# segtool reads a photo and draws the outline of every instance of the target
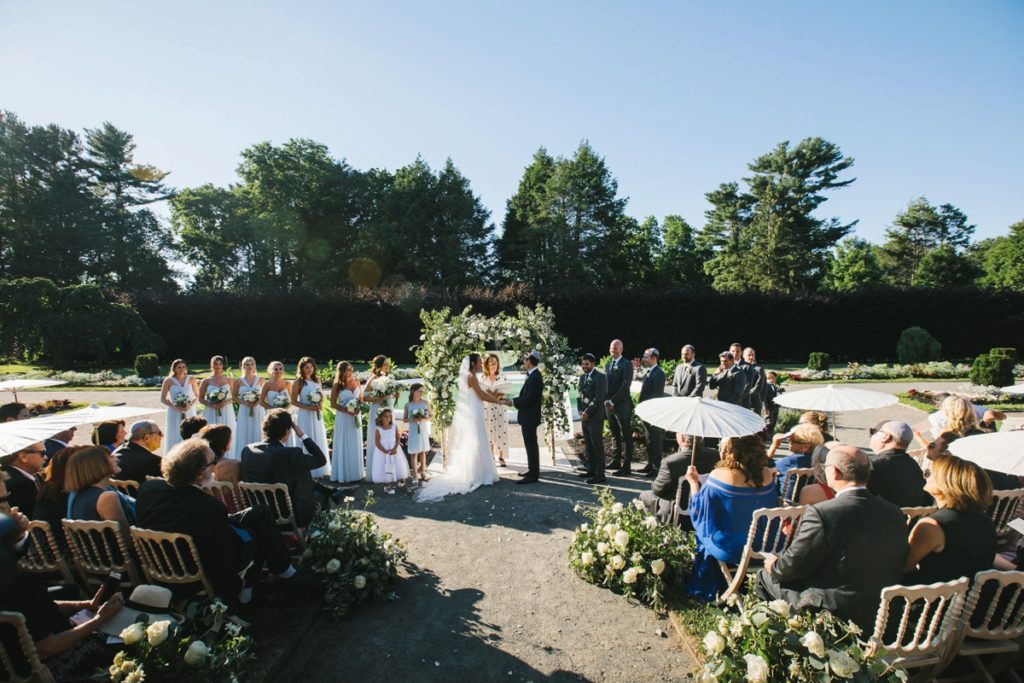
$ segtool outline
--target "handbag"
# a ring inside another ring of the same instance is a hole
[[[385,457],[384,472],[387,475],[392,476],[396,476],[396,467],[395,456],[390,454]]]

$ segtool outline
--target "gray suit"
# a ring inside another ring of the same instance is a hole
[[[767,380],[764,368],[759,365],[749,363],[745,361],[741,361],[737,364],[743,369],[746,374],[747,383],[744,406],[749,408],[760,416],[763,412],[767,391]]]
[[[665,392],[665,375],[660,365],[653,365],[643,380],[638,403],[642,403],[647,400],[663,397]],[[648,467],[654,470],[658,469],[661,463],[663,449],[664,429],[645,422],[648,457]]]
[[[613,402],[613,408],[607,414],[609,427],[616,446],[612,465],[629,469],[632,459],[633,450],[632,433],[632,400],[630,391],[633,375],[632,362],[621,356],[616,360],[609,361],[606,365],[605,372],[607,383],[607,400]],[[626,455],[623,461],[623,449]]]
[[[727,370],[717,373],[710,377],[709,382],[710,389],[718,389],[717,400],[743,406],[742,400],[746,393],[746,373],[735,364]]]
[[[696,466],[700,474],[708,474],[714,467],[718,460],[718,453],[716,449],[705,446],[698,446],[696,459],[694,459],[691,447],[685,447],[663,459],[650,491],[645,491],[640,494],[640,499],[645,505],[649,513],[654,515],[667,524],[671,521],[672,509],[678,490],[679,485],[691,464]],[[684,488],[683,508],[687,508],[688,496]]]
[[[673,396],[690,397],[701,397],[707,384],[707,371],[704,365],[695,360],[690,363],[681,363],[676,366],[672,383],[673,391]]]
[[[604,403],[607,394],[606,376],[594,369],[588,374],[582,375],[579,380],[577,406],[581,416],[588,415],[588,420],[581,421],[588,472],[592,477],[605,478],[605,459],[603,445],[603,432],[605,413]]]

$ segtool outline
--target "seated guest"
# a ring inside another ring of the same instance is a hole
[[[926,489],[933,497],[939,510],[919,519],[910,532],[909,541],[910,549],[904,569],[907,574],[903,582],[909,584],[925,584],[954,580],[964,576],[971,578],[979,571],[992,568],[997,545],[997,537],[992,522],[986,513],[992,499],[992,486],[985,471],[977,465],[948,454],[933,461]]]
[[[838,446],[829,452],[825,464],[827,483],[837,493],[835,498],[805,508],[791,545],[776,558],[769,558],[757,576],[757,589],[760,597],[767,600],[784,599],[796,608],[827,609],[841,618],[853,620],[866,634],[872,631],[882,588],[900,583],[908,552],[905,518],[897,506],[871,493],[866,487],[871,471],[871,462],[863,452],[851,446]]]
[[[110,483],[111,477],[119,472],[119,466],[115,457],[103,447],[92,446],[75,453],[68,460],[65,471],[65,489],[69,494],[66,518],[72,520],[103,521],[107,520],[119,522],[127,534],[128,526],[135,523],[135,500],[113,488]]]
[[[962,396],[952,394],[945,397],[940,404],[940,409],[928,416],[932,435],[945,431],[952,431],[962,436],[973,435],[980,432],[979,427],[979,422],[987,417],[993,421],[1006,419],[1006,414],[1000,411],[989,410],[982,406],[974,404]]]
[[[200,415],[198,415],[184,418],[181,422],[179,430],[182,440],[186,440],[198,434],[200,430],[208,425],[208,421]]]
[[[46,455],[43,443],[35,443],[19,451],[0,457],[0,467],[8,476],[7,486],[9,503],[13,507],[17,507],[29,518],[33,518],[35,503],[41,486],[39,476],[45,464]]]
[[[739,561],[749,533],[754,511],[760,508],[772,508],[778,506],[778,495],[774,478],[776,472],[766,453],[764,443],[757,435],[723,440],[722,458],[702,486],[696,467],[691,465],[686,475],[690,490],[689,508],[696,538],[696,554],[693,569],[685,588],[688,595],[710,602],[725,584],[717,561],[735,564]]]
[[[798,498],[798,505],[813,505],[835,497],[835,493],[828,484],[824,466],[830,448],[824,445],[815,448],[812,453],[810,467],[814,470],[815,482],[804,486],[800,491]]]
[[[208,425],[200,429],[197,436],[207,441],[214,454],[216,463],[213,470],[213,478],[218,481],[225,481],[234,483],[239,481],[239,461],[223,457],[229,450],[232,438],[232,429],[226,425]]]
[[[46,467],[43,481],[36,501],[33,519],[47,522],[61,547],[65,547],[64,529],[61,520],[66,517],[68,496],[65,490],[65,476],[67,463],[71,456],[91,447],[88,446],[72,446],[58,452],[50,461]]]
[[[924,476],[921,468],[907,451],[913,439],[913,433],[909,425],[898,421],[883,421],[870,430],[870,445],[875,454],[871,458],[872,476],[867,485],[871,493],[885,499],[899,507],[909,507],[931,505],[931,498],[924,490]]]
[[[313,439],[306,437],[298,425],[293,423],[291,414],[283,409],[269,410],[262,424],[262,429],[265,441],[245,446],[241,451],[239,474],[241,482],[280,483],[287,484],[298,526],[304,528],[311,521],[314,510],[314,489],[311,471],[323,466],[327,461],[325,455]],[[292,430],[305,448],[285,446]]]
[[[156,422],[148,420],[141,420],[132,423],[129,432],[129,441],[114,451],[120,470],[113,478],[124,481],[134,481],[140,484],[145,481],[147,476],[156,477],[161,476],[161,457],[156,454],[161,445],[163,438],[163,434],[160,427]]]
[[[22,420],[30,418],[30,414],[26,405],[19,402],[12,402],[0,406],[0,423]]]
[[[809,424],[818,428],[822,434],[824,442],[834,441],[835,437],[828,431],[828,418],[825,413],[817,411],[808,411],[801,414],[799,420],[798,424]]]
[[[267,506],[257,506],[229,515],[223,503],[202,491],[201,484],[208,479],[214,463],[214,455],[207,442],[197,437],[177,444],[162,460],[163,479],[149,480],[141,486],[138,499],[138,526],[155,531],[187,534],[193,538],[205,573],[209,577],[215,592],[230,608],[237,610],[246,599],[240,574],[252,562],[254,566],[247,574],[255,577],[264,562],[281,579],[292,579],[297,573],[291,565],[286,545],[276,526],[273,514]]]
[[[99,423],[95,428],[92,437],[92,441],[94,445],[100,445],[105,447],[112,452],[125,443],[126,439],[125,420],[109,420]]]
[[[47,460],[55,454],[59,450],[68,446],[73,439],[77,429],[78,428],[72,427],[45,440],[44,443]]]
[[[693,436],[677,435],[679,449],[662,460],[651,489],[641,493],[640,499],[645,505],[649,513],[656,516],[664,523],[670,523],[674,504],[679,485],[692,463],[701,475],[711,471],[718,457],[717,451],[713,448],[705,446],[698,446],[696,459],[693,458]],[[683,494],[681,504],[684,509],[688,506],[687,488]],[[685,520],[684,527],[689,527],[689,520]]]
[[[789,434],[789,448],[791,455],[775,458],[776,449],[780,442],[773,438],[771,446],[767,454],[769,458],[774,458],[775,465],[779,473],[779,481],[783,482],[788,471],[795,468],[807,468],[811,466],[811,455],[815,448],[823,443],[824,439],[819,428],[810,423],[798,423]]]

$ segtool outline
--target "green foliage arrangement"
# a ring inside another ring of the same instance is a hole
[[[739,603],[738,613],[726,615],[720,618],[716,629],[708,632],[703,639],[706,661],[698,680],[719,682],[784,683],[817,683],[821,681],[844,680],[857,682],[884,681],[891,683],[907,680],[906,672],[886,664],[882,659],[883,651],[857,638],[862,633],[855,624],[838,619],[826,610],[814,614],[793,612],[785,600],[767,602],[749,599],[744,603]]]
[[[159,357],[155,353],[139,354],[135,357],[134,368],[136,375],[140,377],[152,377],[160,375]]]
[[[398,567],[406,558],[405,546],[390,533],[381,531],[373,515],[365,510],[375,502],[371,491],[365,499],[363,510],[352,510],[353,497],[345,497],[345,507],[319,511],[308,528],[307,547],[302,556],[302,566],[320,576],[324,580],[326,609],[335,618],[341,617],[354,605],[370,599],[393,600],[398,580]]]
[[[897,344],[897,356],[900,363],[909,364],[941,360],[941,344],[930,335],[923,327],[913,326],[904,330],[901,334]]]
[[[829,363],[830,361],[829,354],[825,352],[812,352],[809,356],[807,364],[807,369],[818,371],[825,371],[829,370]]]
[[[1009,355],[1004,353],[1005,349],[993,349],[988,353],[978,355],[970,369],[970,380],[972,384],[983,386],[992,386],[1001,387],[1014,383],[1014,359]]]
[[[595,492],[598,497],[598,506],[575,506],[589,520],[575,528],[573,540],[568,550],[569,566],[583,579],[650,606],[659,612],[663,611],[666,587],[680,582],[692,566],[694,547],[692,535],[683,535],[679,528],[660,523],[654,516],[648,514],[638,498],[627,505],[616,501],[609,487]]]

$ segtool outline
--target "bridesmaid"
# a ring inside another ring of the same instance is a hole
[[[299,360],[297,369],[296,380],[292,382],[291,391],[291,402],[298,409],[297,424],[307,437],[312,438],[324,453],[329,452],[326,435],[326,431],[321,412],[323,398],[321,385],[317,375],[317,370],[315,362],[311,357],[304,357]],[[312,470],[310,473],[313,478],[331,474],[331,463],[329,459],[325,466]],[[319,399],[313,400],[312,395],[320,393]]]
[[[371,391],[376,381],[390,373],[390,364],[386,356],[378,355],[373,358],[371,368],[371,375],[364,386],[363,395],[363,400],[369,404],[369,408],[366,456],[366,472],[373,473],[372,464],[374,452],[374,443],[372,439],[373,431],[376,421],[378,410],[384,407],[391,408],[398,397],[398,391],[393,395],[383,397],[371,395]]]
[[[424,384],[416,383],[410,387],[409,399],[404,409],[404,419],[408,425],[408,437],[407,450],[410,458],[412,475],[414,481],[418,478],[422,483],[431,480],[426,471],[426,459],[427,453],[430,449],[430,437],[432,410],[429,402],[423,398]],[[418,410],[425,414],[425,417],[415,417],[414,413]]]
[[[263,380],[258,376],[255,359],[251,357],[245,357],[241,362],[242,376],[233,382],[233,397],[239,408],[237,418],[237,426],[231,447],[223,456],[236,461],[240,456],[241,449],[248,444],[263,441],[261,425],[266,412],[261,404]],[[255,395],[254,401],[246,401],[245,397]]]
[[[208,425],[222,424],[231,428],[233,435],[236,428],[236,420],[234,410],[234,403],[231,391],[232,380],[224,373],[226,362],[223,356],[215,355],[210,360],[211,375],[201,382],[199,388],[199,400],[205,407],[203,415]],[[210,401],[210,392],[221,388],[225,389],[227,395],[222,401]]]
[[[508,410],[506,406],[500,403],[484,402],[484,409],[485,421],[491,449],[493,455],[497,456],[500,467],[507,467],[505,456],[508,451]],[[496,390],[497,386],[506,382],[506,378],[500,374],[500,362],[498,356],[492,353],[486,355],[483,366],[483,376],[480,384],[483,389],[495,395],[500,395]]]
[[[344,483],[358,481],[364,478],[363,461],[363,442],[361,412],[357,406],[355,410],[349,410],[345,405],[354,399],[361,400],[361,388],[351,363],[344,361],[337,363],[335,376],[332,385],[330,405],[336,410],[334,429],[332,460],[332,480]]]
[[[183,359],[175,359],[171,365],[171,372],[162,383],[160,401],[168,407],[165,421],[164,436],[164,453],[169,452],[172,447],[183,440],[180,434],[180,427],[182,420],[196,415],[195,404],[199,391],[196,379],[188,375],[187,365]],[[188,396],[189,402],[187,406],[180,406],[176,404],[177,396]]]
[[[291,383],[284,378],[284,365],[279,361],[273,361],[267,366],[268,379],[262,384],[260,405],[267,411],[280,408],[290,409],[291,401]],[[287,443],[291,448],[299,445],[294,432],[292,432]],[[263,441],[262,428],[259,440]]]

